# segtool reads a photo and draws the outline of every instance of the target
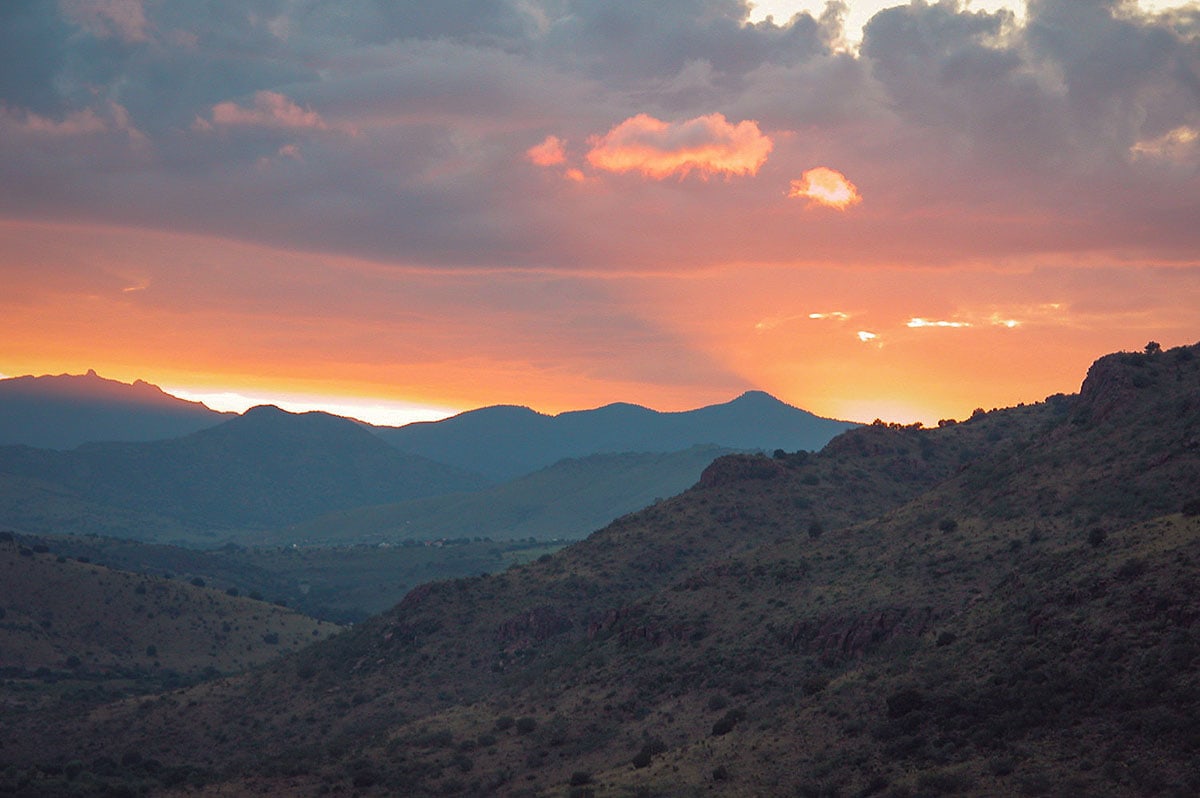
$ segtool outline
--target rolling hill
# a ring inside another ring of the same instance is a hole
[[[31,548],[12,540],[0,539],[0,609],[0,667],[12,675],[51,671],[68,678],[165,673],[195,675],[210,671],[229,673],[253,666],[331,635],[339,627],[310,618],[278,606],[226,593],[186,581],[129,573],[51,553],[42,546]]]
[[[819,449],[836,435],[857,425],[823,418],[786,404],[762,392],[750,391],[727,403],[683,412],[665,413],[630,404],[614,404],[592,410],[575,411],[549,416],[524,407],[498,406],[469,411],[442,421],[417,423],[399,427],[373,427],[373,432],[398,449],[483,474],[496,481],[509,480],[567,459],[607,453],[681,451],[702,443],[736,450]]]
[[[423,585],[390,611],[259,670],[163,699],[111,705],[49,727],[32,715],[15,719],[0,739],[9,784],[61,785],[64,760],[111,761],[133,746],[170,768],[191,768],[193,788],[207,794],[350,792],[419,795],[1190,795],[1200,791],[1200,739],[1193,729],[1200,703],[1200,350],[1200,346],[1105,356],[1093,365],[1078,395],[989,413],[934,429],[877,424],[845,432],[817,454],[733,455],[716,460],[692,489],[614,523],[558,553],[499,574]],[[164,784],[130,767],[106,775],[106,786]]]

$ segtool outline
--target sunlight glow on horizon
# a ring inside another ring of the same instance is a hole
[[[458,414],[462,410],[364,398],[359,399],[343,396],[336,396],[253,394],[246,394],[234,391],[208,391],[162,386],[164,392],[185,400],[199,402],[216,411],[243,413],[254,406],[273,405],[291,413],[324,412],[381,426],[403,426],[410,423],[436,421]]]

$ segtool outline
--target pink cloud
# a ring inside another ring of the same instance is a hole
[[[773,147],[773,141],[759,130],[756,121],[746,120],[733,125],[719,112],[672,124],[642,113],[628,118],[603,135],[590,139],[592,147],[586,158],[593,167],[612,172],[637,172],[654,179],[663,179],[674,174],[685,176],[694,170],[704,177],[716,174],[731,175],[754,175],[766,160]]]
[[[217,125],[261,127],[265,128],[326,130],[330,128],[317,112],[299,106],[283,94],[271,91],[260,91],[255,93],[252,107],[244,107],[230,101],[219,103],[213,106],[211,124]],[[205,120],[199,119],[196,126],[206,130],[211,125]]]
[[[549,135],[540,143],[529,148],[525,153],[527,160],[536,165],[546,167],[560,165],[566,163],[565,141],[557,136]]]
[[[14,126],[21,131],[37,135],[52,137],[68,137],[95,134],[105,132],[108,128],[107,123],[90,109],[68,113],[62,120],[54,120],[29,111],[19,114],[0,107],[0,119]]]

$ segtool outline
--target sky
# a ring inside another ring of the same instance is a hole
[[[223,410],[269,401],[295,410],[319,407],[393,424],[489,405],[516,404],[551,413],[624,401],[672,412],[724,401],[753,388],[827,417],[928,423],[1077,390],[1091,362],[1107,352],[1196,343],[1200,331],[1200,4],[1061,0],[912,4],[710,0],[614,3],[607,0],[214,0],[201,4],[138,0],[36,0],[0,4],[0,375],[96,372],[123,381],[142,379]]]

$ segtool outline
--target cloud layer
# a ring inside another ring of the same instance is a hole
[[[862,358],[929,355],[928,346],[996,345],[992,336],[1066,335],[1042,348],[1073,368],[1105,347],[1141,345],[1125,337],[1195,338],[1200,234],[1200,9],[1143,13],[1130,1],[1031,0],[1022,18],[948,2],[899,4],[872,17],[858,52],[844,52],[838,11],[751,23],[748,4],[735,0],[614,3],[603,0],[451,0],[437,4],[367,0],[216,0],[203,4],[62,0],[0,4],[0,219],[9,225],[0,262],[6,281],[7,340],[36,341],[47,334],[26,311],[62,302],[62,284],[81,297],[153,279],[124,298],[148,309],[171,284],[214,324],[243,330],[247,341],[289,292],[323,297],[338,313],[299,300],[289,307],[293,346],[339,330],[365,348],[353,310],[365,272],[384,295],[438,297],[438,324],[465,331],[490,314],[509,320],[489,335],[429,335],[430,351],[378,352],[371,363],[396,361],[428,375],[477,346],[509,344],[496,361],[539,374],[543,393],[587,382],[597,399],[694,396],[695,384],[763,386],[815,407],[814,390],[777,370],[771,360],[854,358],[861,371],[885,366]],[[638,340],[644,362],[630,372],[624,352],[584,342],[541,359],[532,353],[551,318],[569,327],[579,306],[598,339]],[[262,282],[209,280],[214,260],[139,246],[159,235],[233,248]],[[52,258],[39,249],[55,238],[16,230],[104,230],[109,253]],[[186,312],[169,302],[146,312],[146,336],[169,348],[160,313]],[[249,253],[285,253],[314,265],[300,278]],[[820,324],[756,327],[763,319],[799,319],[843,307]],[[385,336],[421,334],[382,313],[375,323]],[[437,402],[489,401],[462,383]],[[771,349],[785,332],[801,337],[803,352]],[[944,356],[947,365],[980,370],[984,363]],[[38,263],[65,275],[38,283]],[[1021,314],[1058,303],[1062,313]],[[812,379],[841,379],[832,365]],[[723,300],[711,308],[700,286]]]

